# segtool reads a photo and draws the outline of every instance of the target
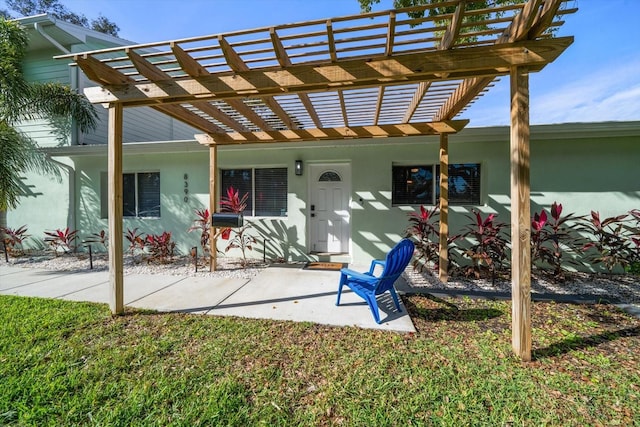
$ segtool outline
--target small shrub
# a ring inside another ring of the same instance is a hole
[[[439,270],[440,256],[439,227],[438,210],[438,206],[434,206],[431,210],[427,210],[424,206],[420,206],[420,212],[412,212],[408,213],[410,225],[405,232],[405,237],[409,237],[414,240],[416,248],[416,254],[412,262],[413,268],[418,271],[423,271],[430,266],[435,270]],[[453,256],[454,243],[460,236],[448,236],[447,246],[448,248],[449,271],[455,264]]]
[[[225,249],[225,253],[232,249],[237,248],[241,250],[243,261],[243,267],[247,266],[246,253],[247,250],[252,250],[256,242],[256,238],[247,231],[253,226],[249,223],[237,229],[225,228],[220,231],[221,237],[226,240],[230,238],[232,232],[233,236]],[[226,196],[221,199],[221,212],[232,212],[238,214],[243,213],[246,208],[249,194],[247,192],[240,198],[239,191],[229,186]]]
[[[4,235],[3,241],[7,252],[13,255],[22,254],[24,253],[23,243],[30,235],[27,234],[27,227],[28,226],[24,225],[16,229],[14,229],[7,227],[2,227],[1,230]]]
[[[210,213],[208,209],[202,210],[194,210],[197,217],[193,222],[193,224],[188,230],[188,232],[196,231],[200,231],[200,245],[202,249],[204,257],[207,258],[207,254],[209,253],[210,231],[210,225],[211,217]]]
[[[480,213],[474,209],[473,216],[467,216],[472,222],[464,228],[467,230],[460,236],[471,240],[472,246],[462,252],[471,259],[472,265],[467,271],[467,275],[473,275],[477,278],[481,277],[484,270],[489,270],[492,280],[495,280],[496,273],[503,268],[503,262],[507,260],[507,249],[508,241],[503,230],[507,225],[503,222],[495,221],[496,214],[489,214],[484,220]]]
[[[242,262],[243,267],[247,266],[246,252],[247,250],[251,251],[256,243],[256,238],[252,235],[247,232],[251,226],[249,223],[238,229],[233,229],[234,237],[230,241],[225,250],[225,253],[232,249],[237,248],[241,250],[242,256],[243,261]]]
[[[636,265],[635,274],[640,274],[640,209],[635,209],[630,211],[629,211],[633,224],[628,226],[629,238],[631,243],[632,251],[632,255],[631,264]]]
[[[624,269],[628,268],[633,261],[634,252],[631,246],[631,240],[624,235],[626,214],[606,218],[601,221],[599,212],[595,211],[591,211],[591,216],[583,221],[584,227],[592,236],[594,239],[583,246],[583,250],[587,250],[593,248],[597,253],[587,257],[593,262],[597,264],[602,264],[610,274],[615,267],[619,266]]]
[[[243,213],[247,206],[247,202],[249,194],[245,193],[241,198],[239,195],[239,190],[234,189],[231,185],[227,190],[227,194],[221,198],[220,204],[222,212],[230,212],[238,214]],[[220,230],[220,236],[225,240],[229,239],[232,229],[230,228],[224,228]],[[228,247],[225,251],[228,251]]]
[[[127,229],[125,233],[125,237],[129,243],[128,251],[129,251],[131,256],[135,258],[136,251],[140,251],[144,250],[145,246],[145,240],[142,236],[142,233],[138,233],[138,227],[133,229]]]
[[[563,265],[566,263],[574,263],[576,262],[563,256],[566,250],[578,252],[581,246],[581,240],[578,236],[578,228],[577,223],[571,223],[571,221],[578,221],[582,217],[576,217],[574,213],[570,213],[562,216],[563,209],[562,204],[555,202],[551,205],[550,213],[551,217],[550,219],[544,209],[539,213],[534,213],[531,223],[531,258],[534,265],[546,264],[550,266],[555,279],[559,280],[563,279],[564,275]]]
[[[147,261],[151,261],[163,263],[169,262],[170,258],[173,257],[176,244],[171,240],[171,232],[166,232],[166,231],[159,235],[151,234],[147,234],[144,240],[145,246],[149,250],[149,255]]]
[[[101,245],[104,250],[108,250],[108,237],[107,232],[103,229],[104,230],[101,230],[97,233],[92,233],[85,241],[86,243],[97,244]]]
[[[405,237],[412,237],[415,243],[416,249],[416,255],[412,263],[415,270],[423,271],[429,263],[437,268],[439,261],[439,217],[438,207],[434,206],[431,210],[427,210],[424,206],[420,206],[420,212],[409,212],[409,225],[405,233]]]
[[[76,249],[75,241],[77,238],[77,230],[71,230],[68,226],[64,230],[60,229],[56,229],[55,231],[45,231],[45,237],[44,241],[49,244],[49,245],[57,256],[60,251],[67,253]]]

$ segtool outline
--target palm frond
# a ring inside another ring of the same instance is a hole
[[[22,112],[25,117],[32,118],[42,117],[47,119],[52,122],[61,117],[69,117],[75,120],[82,132],[87,132],[95,129],[98,121],[98,115],[93,105],[82,95],[75,92],[69,87],[59,83],[50,83],[35,83],[30,85],[29,98],[22,106]]]

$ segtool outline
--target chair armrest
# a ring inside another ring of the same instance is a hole
[[[384,269],[386,265],[386,261],[384,260],[372,260],[368,274],[373,275],[375,268],[378,265],[382,266],[383,270]]]
[[[372,274],[359,272],[346,268],[344,268],[340,270],[342,274],[359,280],[366,281],[371,281],[375,279],[377,279],[371,275]]]

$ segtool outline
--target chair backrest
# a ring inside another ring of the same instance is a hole
[[[409,263],[413,255],[415,246],[411,240],[407,239],[403,239],[395,246],[389,252],[386,257],[386,262],[378,284],[375,293],[380,294],[390,289]]]

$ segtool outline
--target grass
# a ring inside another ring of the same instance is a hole
[[[419,332],[406,335],[353,328],[326,327],[312,324],[134,311],[113,318],[105,305],[0,295],[0,425],[108,425],[112,426],[305,425],[640,425],[640,321],[606,305],[533,304],[534,362],[522,363],[511,354],[510,303],[464,299],[404,298]]]

